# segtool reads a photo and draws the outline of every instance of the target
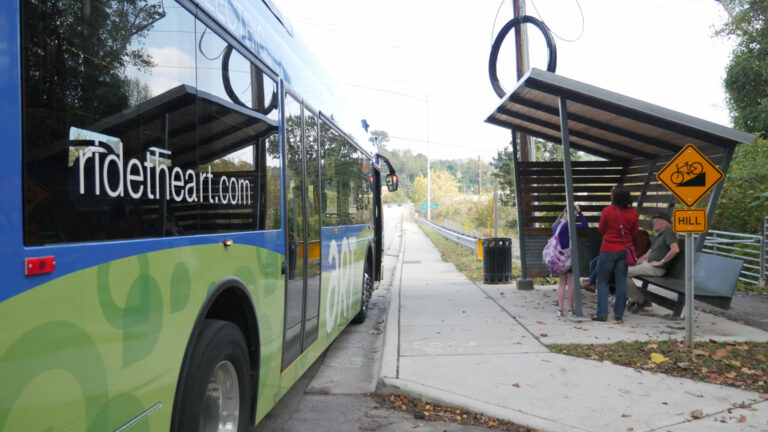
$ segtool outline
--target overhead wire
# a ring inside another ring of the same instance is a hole
[[[507,0],[501,0],[501,1],[497,10],[492,27],[491,38],[491,44],[493,43],[494,39],[495,30],[495,26],[497,22],[500,11],[502,7]]]
[[[550,30],[554,36],[561,40],[565,42],[575,42],[581,39],[584,33],[585,29],[585,19],[582,7],[581,6],[579,0],[575,0],[575,1],[580,13],[582,23],[582,27],[580,32],[578,36],[574,39],[566,39],[557,34],[551,27]],[[541,20],[545,21],[542,15],[535,4],[534,0],[529,0],[533,6],[536,13]]]

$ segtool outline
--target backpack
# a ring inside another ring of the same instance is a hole
[[[643,256],[650,248],[652,243],[649,235],[647,231],[640,229],[637,235],[633,239],[633,243],[635,247],[638,258]]]
[[[564,224],[560,224],[560,225],[555,233],[548,241],[543,250],[542,256],[543,260],[550,272],[554,276],[558,276],[566,272],[571,267],[571,253],[570,248],[563,250],[559,244],[558,237],[560,230]]]

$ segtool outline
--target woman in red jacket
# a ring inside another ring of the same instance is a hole
[[[608,282],[612,272],[615,276],[616,286],[614,310],[614,318],[617,324],[623,323],[623,316],[626,304],[626,289],[627,267],[625,263],[626,249],[631,246],[633,237],[637,235],[639,223],[638,213],[632,206],[631,193],[620,184],[612,188],[611,195],[612,205],[605,207],[602,212],[599,224],[599,231],[603,236],[597,271],[597,288],[598,298],[596,315],[592,316],[592,321],[606,321],[608,316]]]

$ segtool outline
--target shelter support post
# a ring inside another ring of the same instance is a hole
[[[516,202],[517,212],[519,244],[521,253],[520,252],[521,270],[522,270],[521,279],[527,280],[526,238],[524,230],[523,207],[520,179],[519,156],[519,149],[517,141],[518,135],[515,129],[511,129],[511,142],[513,153],[513,164]],[[519,281],[517,282],[518,288],[521,286]]]
[[[568,122],[567,107],[567,101],[563,96],[558,97],[561,129],[561,138],[563,149],[564,172],[566,192],[566,200],[568,211],[568,222],[571,253],[572,269],[574,281],[574,285],[572,288],[575,292],[574,312],[577,317],[583,316],[582,310],[580,283],[580,279],[581,271],[579,257],[578,238],[575,220],[575,208],[570,148]]]
[[[714,213],[716,209],[719,198],[725,183],[724,179],[716,185],[712,191],[708,202],[706,212],[708,221],[712,221],[714,217]],[[720,168],[723,173],[727,173],[729,166],[735,150],[735,146],[728,146],[725,150]],[[704,248],[704,243],[707,237],[707,231],[698,235],[696,240],[695,247],[695,251],[700,251]]]

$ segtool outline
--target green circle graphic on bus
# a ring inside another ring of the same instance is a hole
[[[150,273],[149,258],[145,255],[139,255],[132,259],[138,260],[139,270],[138,275],[134,278],[129,287],[122,303],[126,307],[119,307],[112,294],[113,290],[124,289],[118,282],[123,271],[129,272],[130,268],[125,267],[131,259],[126,259],[100,265],[97,269],[97,290],[99,303],[104,317],[115,329],[122,330],[123,334],[123,366],[127,366],[145,358],[153,351],[158,341],[163,320],[162,295],[158,282]],[[109,277],[112,270],[117,274],[113,277]]]

